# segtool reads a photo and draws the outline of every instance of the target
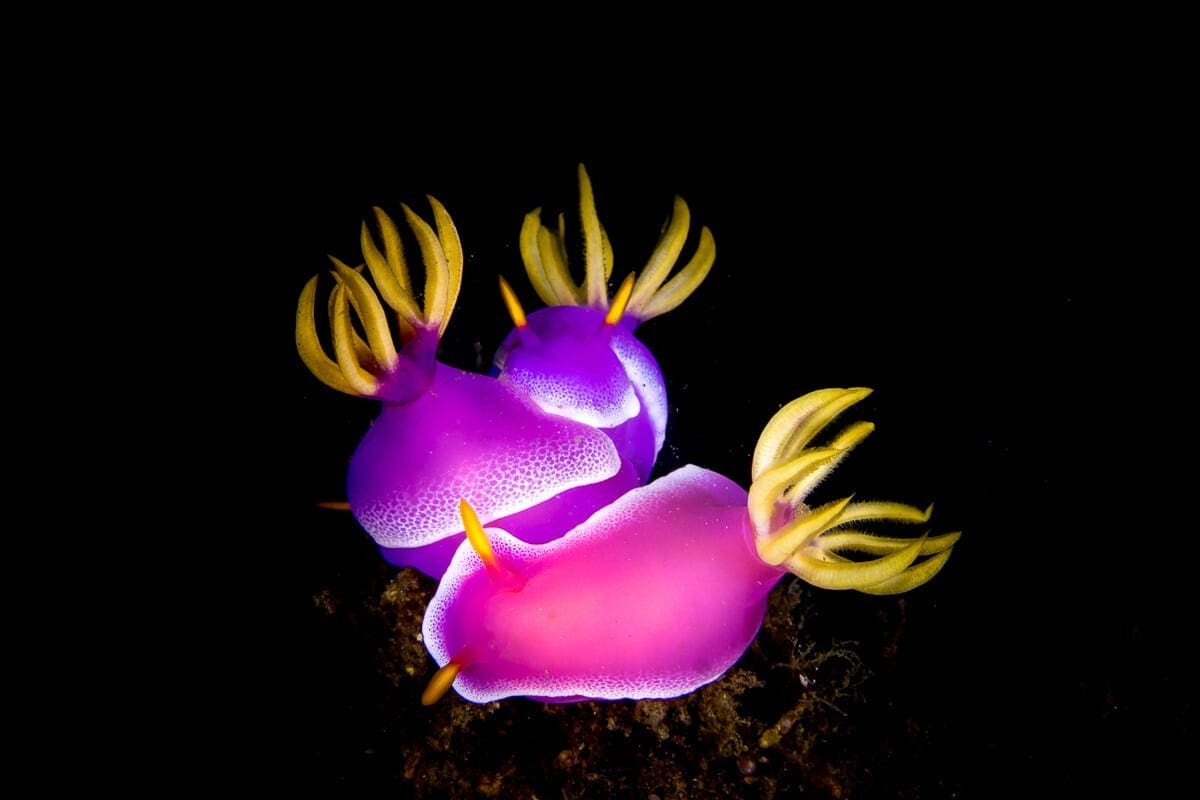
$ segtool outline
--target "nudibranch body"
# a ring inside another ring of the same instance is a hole
[[[480,703],[518,695],[549,701],[667,698],[685,694],[720,677],[745,651],[761,626],[769,591],[788,571],[819,587],[882,594],[903,592],[930,580],[946,562],[959,533],[896,539],[867,533],[858,527],[864,522],[925,523],[932,511],[892,502],[854,502],[851,497],[810,508],[804,501],[811,490],[874,428],[868,423],[853,423],[820,448],[809,444],[835,416],[868,394],[868,389],[831,389],[811,393],[783,407],[764,429],[754,454],[750,492],[717,473],[689,465],[625,494],[559,539],[540,545],[523,542],[499,528],[484,529],[473,521],[469,494],[459,503],[470,539],[455,554],[424,617],[423,638],[439,669],[422,699],[432,703],[452,686],[465,699]],[[847,552],[876,557],[852,561]]]
[[[702,252],[664,288],[663,279],[673,265],[688,224],[684,208],[682,234],[673,222],[650,265],[666,264],[648,279],[627,280],[611,304],[604,289],[612,254],[596,216],[585,174],[580,167],[585,233],[592,229],[603,257],[588,256],[586,292],[570,283],[560,241],[547,231],[535,238],[556,248],[557,257],[523,247],[527,260],[536,259],[547,286],[556,286],[565,305],[525,316],[510,287],[502,283],[502,291],[516,325],[491,376],[462,371],[437,361],[437,347],[458,297],[464,258],[457,231],[447,211],[432,196],[433,227],[404,205],[403,210],[421,252],[427,274],[421,304],[413,288],[399,231],[387,214],[376,208],[382,250],[364,223],[361,236],[362,254],[374,288],[362,271],[333,258],[335,282],[328,308],[334,355],[331,359],[319,342],[315,314],[317,277],[304,286],[298,309],[296,335],[299,354],[316,377],[341,392],[382,401],[382,410],[352,455],[347,477],[347,505],[389,562],[440,577],[464,536],[457,499],[470,494],[480,518],[529,542],[548,542],[647,479],[662,440],[666,405],[662,377],[652,356],[631,334],[632,326],[684,300],[704,277],[713,259],[711,235],[702,231]],[[398,349],[383,303],[397,313]]]
[[[387,403],[356,448],[347,473],[347,500],[359,523],[372,535],[386,560],[398,566],[413,566],[432,576],[440,576],[463,537],[456,502],[465,493],[480,494],[481,513],[520,534],[528,542],[546,542],[642,482],[608,437],[586,424],[544,413],[527,399],[495,379],[438,364],[428,389],[407,404]]]
[[[665,281],[681,255],[690,227],[690,212],[685,202],[677,196],[670,218],[649,261],[635,282],[628,276],[610,305],[606,286],[612,270],[612,247],[596,212],[593,190],[583,165],[578,168],[585,274],[582,284],[572,282],[567,266],[563,219],[560,214],[557,233],[543,225],[538,208],[526,215],[519,244],[529,280],[546,307],[525,316],[510,288],[502,281],[502,291],[516,325],[497,350],[492,371],[501,381],[521,391],[548,413],[567,416],[608,433],[645,482],[664,442],[667,417],[667,398],[662,372],[650,351],[635,337],[634,330],[645,321],[671,310],[688,297],[705,278],[715,258],[714,240],[707,226],[701,229],[695,255],[669,281]]]

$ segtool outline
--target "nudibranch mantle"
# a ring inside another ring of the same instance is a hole
[[[567,536],[541,546],[525,544],[501,529],[486,530],[497,559],[524,582],[519,591],[496,591],[476,551],[465,545],[457,550],[426,612],[423,627],[424,640],[435,661],[443,665],[464,648],[469,648],[468,665],[455,680],[454,689],[467,700],[480,703],[516,695],[548,700],[667,698],[682,695],[721,676],[747,647],[761,626],[768,592],[785,573],[754,558],[747,544],[746,492],[726,477],[688,465],[644,487],[636,488],[601,510]]]
[[[604,324],[604,312],[571,306],[560,306],[540,310],[529,315],[526,326],[514,329],[498,349],[493,365],[502,382],[519,388],[545,411],[566,416],[597,428],[615,427],[639,413],[641,405],[623,364],[608,342],[618,331]],[[536,339],[536,348],[525,343]]]
[[[570,419],[543,413],[525,397],[493,378],[438,364],[429,390],[406,405],[386,404],[358,445],[347,478],[348,498],[358,520],[384,548],[417,548],[463,531],[456,503],[461,496],[470,495],[481,518],[498,521],[573,489],[603,483],[622,472],[622,459],[610,438],[594,428]],[[519,527],[528,541],[546,541],[546,537]],[[630,478],[612,496],[637,483]]]
[[[647,479],[665,439],[667,404],[665,384],[658,362],[625,324],[606,325],[604,311],[576,306],[553,306],[530,313],[526,325],[514,329],[497,349],[493,371],[503,383],[519,391],[547,413],[563,416],[607,432],[623,455],[630,459],[642,481]]]
[[[885,594],[904,592],[931,579],[946,562],[959,533],[905,538],[881,536],[861,530],[862,522],[925,523],[932,511],[892,502],[843,499],[812,508],[804,503],[809,493],[874,427],[865,421],[849,425],[820,448],[810,443],[837,415],[869,394],[867,389],[829,389],[810,393],[782,407],[763,430],[754,453],[750,491],[714,472],[690,465],[632,490],[556,540],[543,545],[524,544],[500,528],[483,529],[464,511],[467,540],[456,552],[423,618],[423,639],[439,667],[422,701],[433,702],[452,686],[465,699],[480,703],[518,695],[553,702],[677,697],[713,681],[734,664],[758,632],[770,590],[788,571],[819,587]],[[847,552],[874,557],[852,559]]]

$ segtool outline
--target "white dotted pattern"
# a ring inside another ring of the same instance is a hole
[[[615,427],[637,415],[642,408],[625,374],[615,371],[599,380],[596,376],[556,375],[548,376],[543,373],[525,369],[520,366],[511,366],[502,376],[502,380],[520,388],[545,412],[566,417],[595,428],[608,428]]]
[[[357,519],[382,547],[421,547],[463,530],[458,501],[465,498],[485,522],[529,509],[566,490],[600,482],[616,475],[621,466],[620,457],[610,439],[601,432],[574,425],[547,423],[536,432],[522,431],[522,436],[506,442],[498,442],[478,453],[478,457],[454,472],[439,470],[412,477],[403,490],[398,490],[389,498],[354,509]]]

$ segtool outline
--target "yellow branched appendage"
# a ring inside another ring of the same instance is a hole
[[[578,171],[580,190],[580,213],[584,247],[585,275],[582,283],[575,283],[568,268],[564,216],[559,214],[556,231],[542,224],[540,207],[526,215],[520,237],[520,249],[530,281],[538,295],[547,305],[573,305],[608,309],[607,283],[612,273],[613,255],[610,240],[597,215],[591,184],[584,167],[580,164]],[[715,259],[715,243],[708,227],[701,228],[696,252],[685,266],[668,281],[667,277],[678,261],[690,229],[690,213],[685,202],[676,196],[673,211],[647,264],[633,285],[625,312],[640,322],[670,311],[690,296],[706,277]]]
[[[401,343],[408,342],[421,331],[441,336],[449,321],[461,285],[464,256],[456,228],[444,207],[434,197],[428,197],[436,230],[405,205],[401,206],[420,250],[425,270],[425,285],[420,304],[413,290],[400,233],[391,218],[379,208],[374,208],[382,251],[364,221],[360,238],[363,258],[375,287],[363,275],[364,264],[354,268],[331,256],[336,284],[331,293],[328,306],[334,358],[328,357],[318,337],[315,315],[318,276],[314,276],[302,290],[297,310],[296,341],[300,357],[317,378],[334,389],[358,396],[373,396],[379,388],[380,379],[396,368],[399,356],[381,299],[396,313]]]
[[[860,530],[856,524],[869,521],[922,525],[930,519],[932,508],[922,509],[894,502],[855,502],[849,497],[812,508],[804,503],[809,494],[875,426],[862,421],[848,426],[822,447],[809,447],[813,439],[841,413],[871,393],[867,388],[817,390],[784,406],[765,427],[754,452],[748,505],[759,555],[766,563],[781,565],[811,584],[828,589],[852,589],[871,594],[895,594],[914,588],[931,579],[946,562],[961,533],[905,538],[880,536]],[[852,559],[845,552],[874,557]]]

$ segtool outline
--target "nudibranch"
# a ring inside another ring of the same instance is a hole
[[[510,286],[501,278],[501,289],[515,326],[496,352],[492,374],[529,397],[546,412],[569,417],[606,432],[632,464],[641,481],[646,481],[664,441],[667,418],[667,398],[663,376],[653,354],[633,335],[637,326],[678,306],[704,281],[715,259],[715,245],[710,229],[701,227],[695,252],[687,263],[667,281],[682,252],[690,227],[690,212],[685,201],[676,195],[673,210],[645,267],[636,280],[627,275],[610,305],[606,287],[613,269],[613,252],[607,233],[598,218],[593,191],[584,165],[578,165],[580,222],[586,271],[582,283],[574,283],[568,268],[564,218],[560,213],[556,231],[542,224],[540,207],[526,215],[520,237],[520,250],[530,283],[546,306],[526,316]]]
[[[454,555],[423,618],[423,639],[439,667],[422,698],[429,705],[452,687],[464,698],[477,704],[517,695],[550,702],[676,697],[718,679],[742,655],[760,629],[770,589],[789,571],[817,587],[887,594],[903,592],[929,581],[947,561],[959,533],[903,538],[868,533],[863,523],[924,524],[933,511],[899,503],[845,498],[811,507],[805,503],[810,492],[874,427],[869,422],[853,422],[820,447],[812,442],[833,419],[870,392],[862,388],[817,390],[784,406],[764,428],[753,454],[750,491],[717,473],[690,464],[629,492],[556,541],[530,545],[498,527],[483,528],[473,514],[470,493],[458,503],[469,538]]]
[[[702,259],[687,270],[688,286],[633,283],[608,303],[602,287],[588,290],[589,306],[568,311],[599,314],[602,330],[596,335],[626,377],[624,392],[609,382],[613,371],[586,343],[580,345],[570,404],[562,404],[563,371],[556,361],[575,345],[580,327],[544,325],[536,312],[526,319],[510,287],[504,293],[518,330],[506,351],[510,363],[489,376],[464,371],[437,361],[437,347],[451,316],[461,284],[464,255],[456,227],[442,204],[429,196],[433,225],[402,205],[425,266],[425,285],[419,301],[405,256],[400,230],[386,213],[375,208],[380,246],[365,222],[360,237],[364,264],[354,268],[332,257],[335,284],[327,304],[334,357],[320,344],[316,321],[317,276],[303,288],[297,310],[296,339],[301,359],[319,380],[338,391],[381,401],[382,411],[360,441],[350,461],[346,485],[349,508],[389,561],[439,578],[466,534],[455,502],[469,493],[480,518],[534,544],[555,538],[645,480],[660,445],[666,393],[654,360],[627,332],[626,313],[644,319],[689,294],[707,269]],[[566,279],[565,260],[550,268],[555,287]],[[398,319],[394,332],[383,304],[393,309]],[[629,418],[618,420],[610,405],[615,401]],[[597,226],[594,211],[584,226]],[[601,231],[604,253],[611,252]],[[595,279],[589,256],[589,281]]]

